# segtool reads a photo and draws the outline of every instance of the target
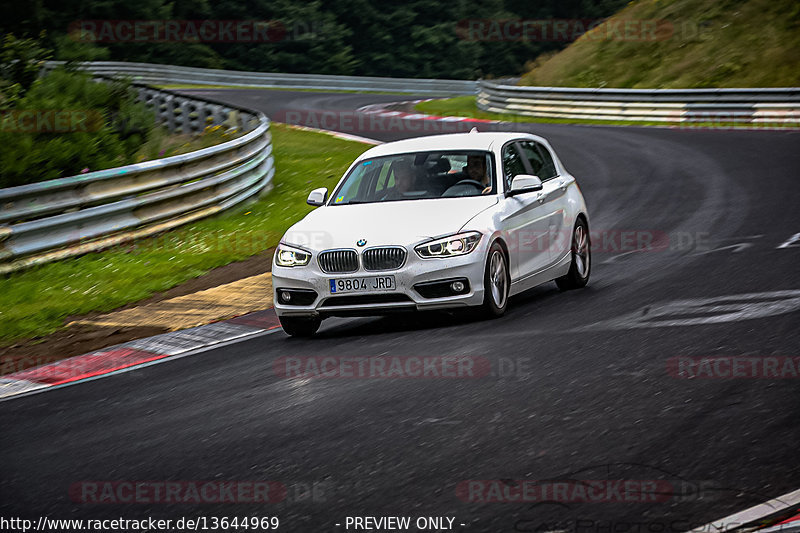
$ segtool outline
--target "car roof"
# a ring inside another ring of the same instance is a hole
[[[374,147],[363,153],[358,159],[360,160],[389,155],[414,152],[452,150],[482,150],[491,151],[494,145],[501,145],[512,140],[526,138],[542,141],[544,140],[536,135],[520,132],[472,132],[470,133],[460,133],[426,136],[385,143]]]

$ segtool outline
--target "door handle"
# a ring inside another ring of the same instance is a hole
[[[539,193],[537,199],[539,203],[543,203],[547,197],[548,196],[544,193]]]

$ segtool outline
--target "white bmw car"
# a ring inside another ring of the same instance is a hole
[[[326,187],[312,191],[306,202],[318,207],[289,229],[276,249],[272,272],[275,309],[284,330],[291,336],[312,336],[326,317],[375,315],[401,310],[482,307],[488,317],[503,315],[507,308],[509,296],[554,279],[562,291],[586,286],[590,272],[589,218],[584,199],[574,177],[567,172],[545,138],[523,133],[472,133],[422,137],[383,144],[366,151],[351,165],[330,196]]]

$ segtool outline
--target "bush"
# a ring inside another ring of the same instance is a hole
[[[11,110],[5,110],[0,130],[0,187],[7,187],[79,174],[85,169],[98,170],[132,163],[141,145],[145,143],[155,127],[155,116],[141,103],[136,101],[134,92],[128,84],[120,82],[109,83],[95,82],[86,74],[56,69],[47,76],[36,81]],[[70,123],[65,131],[30,131],[46,129],[31,124],[31,118],[24,124],[17,120],[23,111],[41,112],[64,113]],[[84,116],[88,118],[84,123],[79,120]]]
[[[50,59],[52,52],[41,44],[45,36],[43,31],[37,39],[17,38],[12,34],[3,35],[0,45],[0,108],[12,107],[31,86],[37,78],[46,60]]]

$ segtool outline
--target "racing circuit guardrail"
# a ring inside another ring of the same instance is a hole
[[[270,88],[362,91],[379,91],[443,96],[474,95],[477,90],[477,82],[468,80],[417,79],[403,78],[373,77],[252,72],[212,69],[143,63],[98,61],[81,63],[81,68],[96,74],[108,76],[128,76],[136,82],[151,84],[197,84]],[[46,67],[51,68],[64,62],[50,61]]]
[[[491,81],[446,80],[250,72],[138,63],[100,61],[83,63],[81,67],[93,73],[108,76],[127,76],[138,82],[156,84],[197,84],[270,88],[397,92],[426,96],[477,95],[478,108],[487,111],[550,118],[669,123],[693,122],[776,123],[800,126],[800,88],[754,89],[594,89],[516,86],[516,78]],[[47,62],[50,69],[61,62]]]
[[[697,122],[800,125],[800,88],[712,89],[603,89],[517,86],[503,81],[496,82],[480,81],[477,102],[478,108],[485,111],[548,118],[671,123]]]
[[[208,125],[219,125],[245,134],[218,145],[181,155],[32,184],[0,189],[0,275],[34,265],[106,248],[135,239],[149,236],[222,211],[268,189],[274,173],[269,119],[262,113],[205,99],[189,97],[136,84],[139,96],[172,131],[199,131]]]

